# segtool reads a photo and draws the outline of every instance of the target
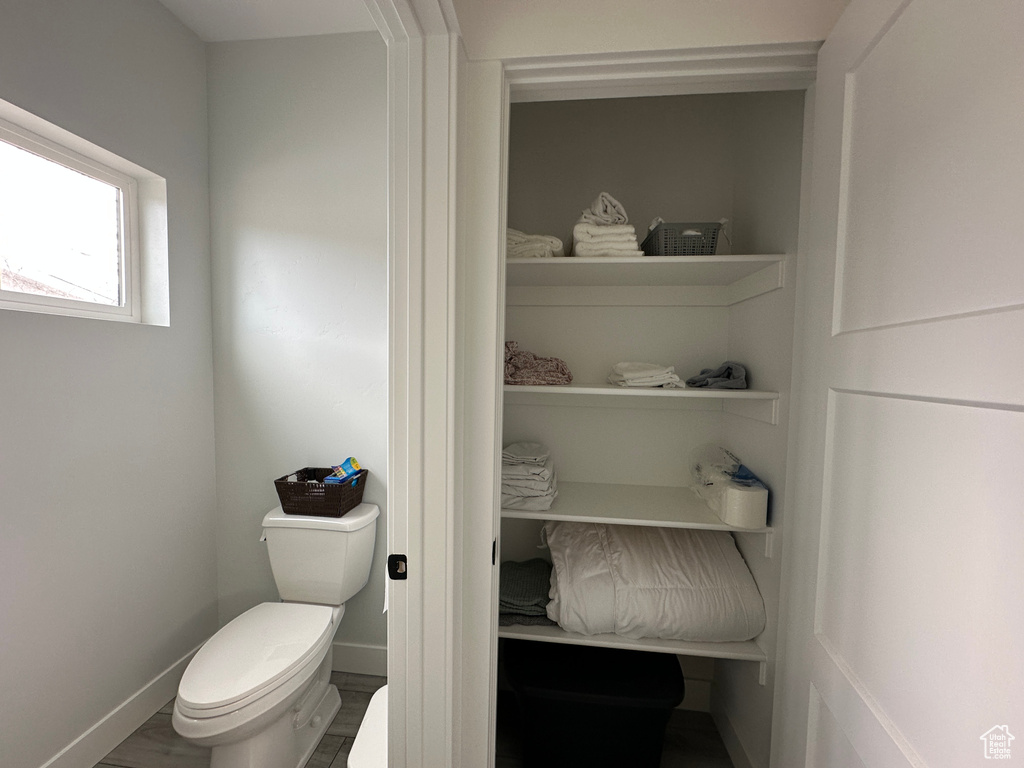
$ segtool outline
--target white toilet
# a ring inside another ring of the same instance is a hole
[[[212,747],[211,768],[298,768],[308,759],[342,704],[337,687],[330,684],[333,638],[344,611],[344,603],[366,585],[369,576],[379,507],[362,503],[340,518],[285,515],[279,507],[264,516],[263,527],[274,577],[283,602],[260,604],[234,619],[211,638],[192,659],[180,682],[172,719],[176,732],[197,745]]]

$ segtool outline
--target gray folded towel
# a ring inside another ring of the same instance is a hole
[[[556,626],[556,623],[550,619],[545,615],[526,615],[501,612],[499,615],[499,626],[528,625],[539,625]]]
[[[697,375],[686,380],[686,387],[702,387],[714,389],[747,389],[746,371],[743,365],[735,362],[726,361],[716,369],[704,369]]]
[[[514,613],[522,615],[542,616],[546,614],[546,606],[549,601],[551,563],[540,558],[535,558],[524,562],[512,561],[502,562],[500,567],[499,586],[499,607],[501,613]]]

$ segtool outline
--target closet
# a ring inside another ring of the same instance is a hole
[[[498,637],[627,648],[678,654],[687,677],[685,708],[712,711],[729,751],[742,750],[756,765],[768,762],[785,496],[788,403],[792,358],[795,257],[799,224],[805,92],[797,90],[514,103],[509,114],[507,226],[529,233],[555,235],[571,246],[573,224],[602,190],[622,202],[641,242],[654,216],[671,223],[728,220],[714,256],[506,260],[503,337],[538,355],[560,357],[575,377],[569,386],[504,386],[501,444],[534,440],[550,448],[558,478],[558,496],[548,512],[502,510],[498,562],[547,556],[537,545],[543,519],[731,531],[764,600],[768,623],[762,635],[750,641],[717,643],[575,635],[555,626],[501,626]],[[741,531],[724,524],[691,490],[690,463],[697,449],[718,444],[736,453],[771,489],[767,528]],[[672,365],[682,380],[730,359],[747,366],[749,390],[625,389],[605,383],[613,364],[634,361]]]

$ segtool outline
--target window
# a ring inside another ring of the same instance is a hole
[[[0,308],[167,325],[166,185],[164,179],[6,103],[0,101]]]

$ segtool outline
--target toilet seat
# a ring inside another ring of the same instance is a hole
[[[199,651],[188,666],[180,682],[176,704],[183,715],[198,719],[212,718],[238,710],[276,690],[288,687],[293,678],[302,678],[307,666],[317,665],[331,642],[336,627],[335,610],[330,606],[290,603],[263,603],[240,615],[215,634]]]

